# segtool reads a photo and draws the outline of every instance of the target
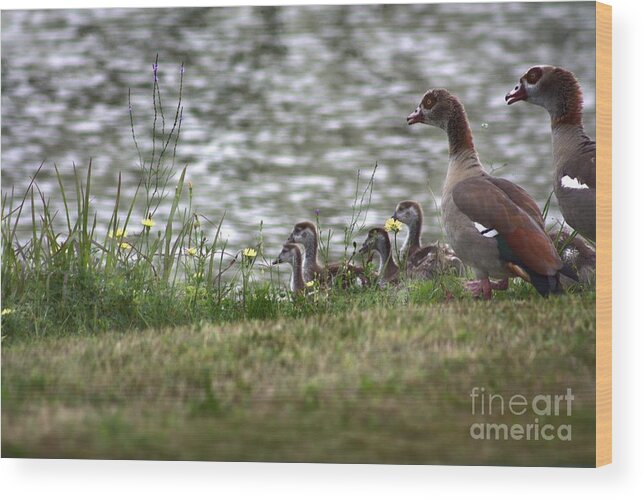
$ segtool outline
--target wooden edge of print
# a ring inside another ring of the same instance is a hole
[[[611,232],[612,212],[612,72],[612,6],[596,2],[596,92],[597,104],[596,108],[597,180],[597,238],[596,242],[597,256],[596,335],[596,467],[612,463],[612,287],[612,236]]]

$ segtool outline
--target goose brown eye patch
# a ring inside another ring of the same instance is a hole
[[[535,83],[541,78],[542,74],[542,69],[538,68],[533,68],[529,70],[525,76],[526,81],[531,84]]]
[[[428,109],[431,109],[435,103],[435,102],[432,96],[428,95],[430,96],[426,96],[422,104],[423,104],[424,107]]]

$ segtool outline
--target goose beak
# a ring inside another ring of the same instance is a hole
[[[275,259],[272,263],[272,265],[277,265],[281,263],[281,258],[279,257]]]
[[[359,250],[358,253],[361,255],[365,254],[369,252],[369,247],[365,244],[363,244]]]
[[[505,99],[508,106],[518,101],[526,100],[528,96],[526,90],[524,86],[521,82],[511,91],[506,94]]]
[[[407,124],[410,125],[422,122],[423,117],[420,109],[419,107],[407,117]]]
[[[288,236],[287,243],[295,243],[292,233]]]

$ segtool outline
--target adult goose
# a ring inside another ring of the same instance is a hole
[[[292,271],[290,283],[290,289],[293,293],[298,294],[304,291],[306,286],[303,274],[303,260],[301,251],[298,244],[287,243],[283,245],[280,255],[272,262],[274,266],[281,263],[288,263],[292,266]]]
[[[421,239],[423,220],[423,211],[419,202],[408,200],[398,203],[392,218],[399,221],[408,227],[408,234],[399,253],[404,260],[407,273],[413,277],[431,278],[442,272],[454,269],[461,274],[464,270],[463,265],[451,248],[446,245],[438,243],[422,246]]]
[[[304,249],[303,276],[306,282],[316,280],[323,284],[328,284],[341,276],[347,278],[343,284],[349,285],[353,278],[357,278],[362,281],[364,280],[364,273],[363,268],[346,263],[339,262],[323,265],[319,260],[318,253],[319,241],[318,230],[314,223],[307,221],[296,223],[287,241],[289,243],[297,243],[302,245]]]
[[[549,112],[551,120],[554,172],[554,192],[557,198],[561,212],[567,223],[585,237],[594,241],[596,236],[596,143],[586,135],[582,121],[583,98],[579,83],[573,73],[562,68],[551,66],[533,66],[521,77],[517,86],[504,97],[508,105],[523,100],[542,107]]]
[[[394,259],[391,244],[388,233],[382,228],[373,228],[369,230],[367,237],[359,251],[360,254],[369,254],[375,251],[379,256],[380,261],[378,272],[378,284],[382,287],[388,284],[393,284],[398,282],[399,276],[399,268]]]
[[[508,277],[519,277],[531,283],[540,294],[544,296],[561,291],[559,275],[563,268],[563,264],[544,228],[544,223],[537,204],[522,188],[505,179],[493,177],[486,173],[482,167],[474,145],[471,131],[464,108],[458,99],[445,89],[434,89],[426,92],[416,110],[407,117],[407,124],[422,123],[438,127],[447,133],[449,145],[449,163],[441,199],[442,220],[448,240],[459,259],[474,269],[477,279],[466,284],[474,295],[488,299],[492,298],[492,289],[507,289]],[[501,279],[500,283],[491,282],[490,277]]]

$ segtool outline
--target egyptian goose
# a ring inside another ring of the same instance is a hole
[[[532,284],[542,296],[561,291],[559,274],[563,268],[563,264],[544,228],[544,223],[538,206],[525,190],[509,181],[491,176],[484,171],[474,145],[471,131],[464,108],[457,98],[444,89],[434,89],[426,92],[416,110],[407,117],[407,124],[423,123],[441,128],[447,133],[449,145],[449,163],[441,200],[442,219],[447,237],[456,254],[464,263],[473,267],[478,280],[467,282],[467,288],[475,295],[490,300],[493,289],[507,289],[509,277],[520,277]],[[490,277],[502,279],[497,283],[490,281]]]
[[[508,105],[522,100],[541,106],[549,112],[551,120],[554,170],[554,190],[561,212],[567,223],[585,237],[595,241],[596,231],[596,144],[585,133],[582,121],[583,98],[580,86],[574,74],[562,68],[550,66],[533,66],[521,77],[517,86],[504,97]]]
[[[408,227],[408,234],[399,253],[405,258],[408,265],[414,266],[428,256],[434,249],[433,245],[421,247],[421,235],[423,220],[423,212],[421,206],[416,201],[401,201],[397,206],[392,218],[399,221]]]
[[[415,201],[408,200],[398,203],[392,218],[408,226],[408,234],[399,253],[404,260],[407,274],[413,277],[431,278],[449,269],[455,269],[459,274],[464,271],[462,263],[449,246],[437,243],[426,246],[421,246],[421,236],[423,220],[423,211],[420,204]]]
[[[292,266],[292,271],[290,283],[290,290],[296,294],[302,293],[305,289],[307,281],[304,280],[303,273],[303,257],[299,245],[290,243],[285,243],[279,255],[272,263],[275,265],[282,263],[288,263]]]
[[[331,263],[324,266],[319,260],[318,255],[319,239],[317,227],[314,223],[307,221],[296,223],[287,241],[287,242],[301,244],[304,248],[303,276],[306,282],[316,280],[322,284],[329,284],[340,276],[349,276],[358,277],[362,282],[364,273],[363,268],[346,263]],[[348,285],[350,281],[348,278],[344,284]]]
[[[390,283],[397,283],[399,276],[399,268],[394,260],[388,232],[382,228],[373,228],[369,230],[367,237],[359,251],[360,254],[368,254],[374,251],[378,253],[380,261],[378,272],[378,284],[382,287]]]

